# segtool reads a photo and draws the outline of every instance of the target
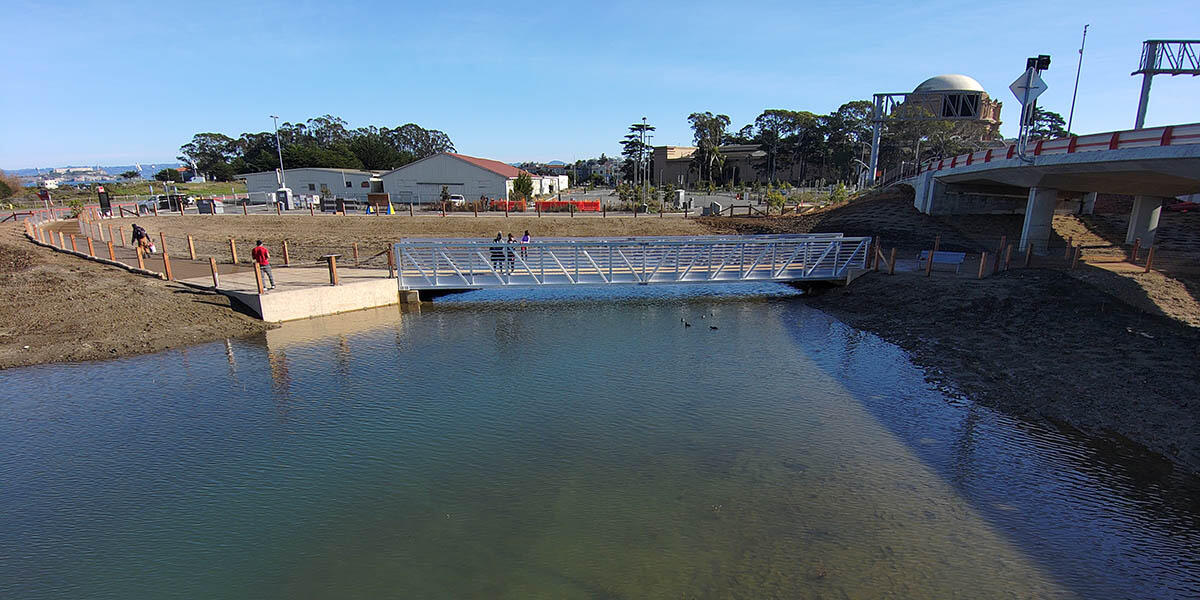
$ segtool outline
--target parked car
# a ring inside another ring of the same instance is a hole
[[[465,206],[466,202],[464,195],[454,194],[449,196],[449,203],[453,206]]]

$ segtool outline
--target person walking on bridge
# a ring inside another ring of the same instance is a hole
[[[262,240],[257,240],[256,245],[251,252],[252,258],[260,267],[263,273],[267,276],[269,283],[269,289],[274,289],[276,286],[273,277],[272,269],[269,262],[269,251],[263,244]]]

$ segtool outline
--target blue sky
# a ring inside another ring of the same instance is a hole
[[[270,113],[294,122],[329,112],[356,126],[414,123],[448,132],[460,152],[502,160],[569,160],[616,152],[627,125],[645,116],[659,129],[652,143],[690,144],[687,114],[706,110],[730,115],[735,130],[769,107],[825,112],[877,92],[908,91],[930,75],[968,73],[1003,102],[1004,134],[1013,136],[1016,104],[1006,87],[1022,71],[1026,56],[1049,54],[1054,58],[1040,106],[1068,114],[1082,26],[1091,23],[1073,130],[1083,133],[1132,128],[1141,78],[1133,76],[1143,39],[1200,39],[1200,16],[1195,0],[1162,0],[1152,3],[1091,1],[895,2],[620,2],[222,3],[29,2],[5,0],[6,35],[0,55],[0,169],[71,164],[118,164],[172,160],[195,132],[214,131],[229,134],[271,130]],[[1146,126],[1200,121],[1200,77],[1155,77]]]

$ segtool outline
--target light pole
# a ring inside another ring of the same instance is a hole
[[[270,115],[274,122],[275,132],[280,169],[280,187],[286,189],[286,176],[285,176],[278,126],[278,116],[274,115]]]
[[[1067,125],[1067,133],[1070,134],[1073,120],[1073,115],[1080,77],[1082,63],[1087,31],[1089,24],[1085,24],[1079,54],[1076,77],[1070,110]]]

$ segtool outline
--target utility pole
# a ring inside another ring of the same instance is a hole
[[[286,188],[286,179],[282,157],[282,153],[279,135],[278,124],[278,116],[274,115],[270,115],[274,122],[275,130],[275,134],[277,145],[277,150],[279,159],[280,171],[280,182],[281,188]]]
[[[1079,51],[1079,56],[1076,76],[1071,106],[1068,119],[1067,128],[1067,133],[1070,134],[1072,127],[1073,117],[1081,71],[1084,49],[1086,42],[1086,38],[1087,30],[1090,24],[1085,24],[1083,31],[1083,35]]]

